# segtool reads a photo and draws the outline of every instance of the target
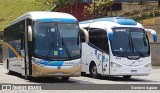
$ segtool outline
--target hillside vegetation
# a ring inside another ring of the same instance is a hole
[[[49,11],[53,8],[50,6],[48,6],[43,3],[43,0],[0,0],[0,31],[3,31],[4,27],[10,22],[21,15],[29,11]]]

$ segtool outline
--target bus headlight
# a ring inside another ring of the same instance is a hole
[[[111,63],[111,67],[116,67],[121,68],[122,66],[116,63],[112,62]]]
[[[145,65],[146,68],[148,68],[152,66],[150,62],[149,64]]]

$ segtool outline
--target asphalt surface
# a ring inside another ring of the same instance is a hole
[[[8,75],[6,69],[4,69],[3,65],[0,65],[0,84],[3,85],[13,85],[22,84],[22,86],[29,85],[31,85],[32,87],[33,84],[42,86],[42,89],[49,89],[47,90],[25,90],[21,89],[21,90],[16,89],[12,90],[0,90],[0,93],[9,93],[7,92],[14,93],[23,93],[27,92],[27,93],[31,92],[38,93],[61,93],[100,93],[107,93],[112,92],[112,93],[116,92],[121,93],[132,93],[130,92],[144,93],[148,92],[149,93],[159,93],[160,91],[160,90],[152,90],[140,89],[138,90],[134,88],[129,89],[129,90],[124,87],[128,87],[135,86],[140,86],[144,84],[145,88],[148,85],[156,84],[158,85],[158,89],[160,89],[160,67],[156,67],[152,69],[151,74],[148,76],[134,76],[130,78],[132,79],[125,79],[122,77],[104,77],[104,76],[99,79],[94,79],[89,77],[89,75],[86,75],[78,77],[72,77],[68,80],[70,81],[62,81],[61,78],[33,78],[30,80],[25,80],[24,77],[19,74],[15,73],[11,75]],[[110,90],[106,90],[104,89],[105,87]],[[100,87],[98,88],[96,90],[96,87]],[[125,84],[127,85],[124,85]]]

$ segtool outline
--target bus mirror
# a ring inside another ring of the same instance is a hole
[[[31,26],[28,26],[28,41],[32,41],[32,30]]]
[[[157,42],[157,38],[158,38],[156,31],[155,31],[151,29],[145,29],[146,32],[150,32],[152,34],[154,42]]]
[[[89,42],[89,35],[87,30],[83,28],[80,28],[80,32],[81,30],[84,34],[85,42]]]

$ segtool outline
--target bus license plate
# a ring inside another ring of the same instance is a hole
[[[136,70],[131,70],[131,72],[136,73],[138,71]]]
[[[58,73],[55,73],[55,75],[62,75],[64,74],[60,72],[56,72]]]

